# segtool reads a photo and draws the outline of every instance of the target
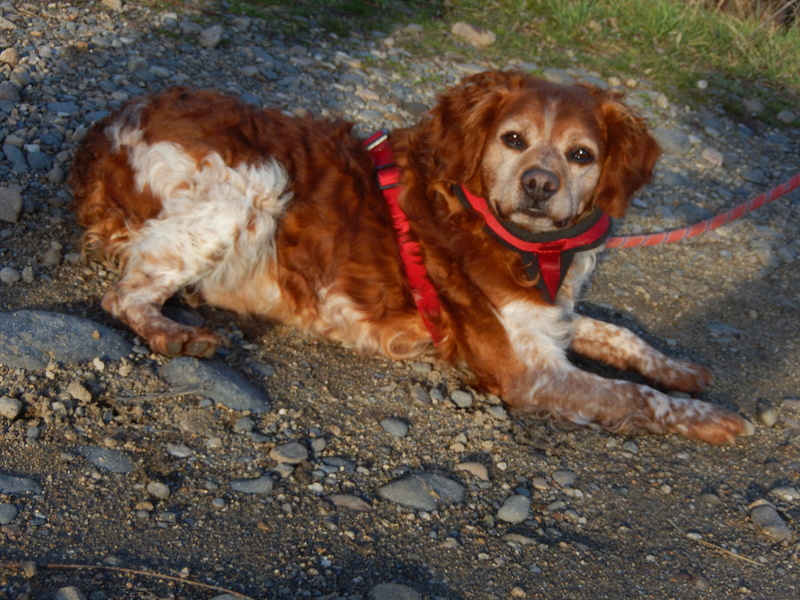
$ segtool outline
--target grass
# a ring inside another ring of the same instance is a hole
[[[765,116],[787,109],[800,113],[800,22],[787,27],[764,26],[758,17],[720,13],[701,0],[497,0],[275,0],[229,0],[229,11],[264,17],[280,24],[282,34],[300,36],[321,28],[341,36],[370,35],[376,30],[388,32],[400,25],[415,22],[423,27],[423,37],[404,48],[420,58],[448,54],[462,60],[489,61],[503,67],[511,58],[536,63],[544,67],[581,67],[608,76],[643,78],[691,103],[697,94],[696,82],[702,78],[712,83],[702,100],[707,103],[709,94],[718,93],[717,101],[733,112],[743,112],[741,97],[759,99],[767,108]],[[475,50],[448,35],[450,25],[460,19],[493,30],[499,36],[495,45],[483,50]],[[760,8],[763,0],[752,0],[753,6]]]

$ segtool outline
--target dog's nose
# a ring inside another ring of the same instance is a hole
[[[522,186],[530,199],[535,203],[539,204],[545,202],[557,192],[560,186],[560,182],[557,176],[553,172],[538,168],[531,168],[524,172],[521,179]]]

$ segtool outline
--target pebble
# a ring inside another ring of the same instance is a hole
[[[348,508],[348,509],[362,512],[371,511],[372,507],[369,503],[356,496],[348,494],[333,494],[327,498],[334,506]]]
[[[456,22],[451,28],[451,33],[455,36],[460,38],[466,41],[473,46],[480,49],[490,46],[496,42],[496,33],[478,26],[463,22]]]
[[[550,81],[556,83],[567,85],[571,85],[577,82],[575,79],[570,73],[563,69],[555,68],[546,68],[543,72],[543,76]]]
[[[464,503],[466,490],[463,485],[441,475],[425,473],[415,473],[392,482],[383,486],[378,489],[378,495],[385,499],[407,507],[430,512],[436,510],[440,504]]]
[[[403,438],[409,433],[409,425],[404,421],[396,417],[388,417],[381,419],[380,424],[385,431],[392,436],[398,438]]]
[[[270,457],[278,463],[284,463],[292,465],[296,465],[308,460],[309,455],[308,450],[305,446],[298,442],[292,442],[275,447],[270,453]]]
[[[0,503],[0,525],[6,525],[12,522],[18,517],[19,511],[15,504],[7,503]]]
[[[567,470],[556,470],[552,475],[553,481],[562,487],[569,488],[573,487],[577,480],[577,476],[574,472]]]
[[[800,500],[800,491],[795,487],[787,485],[773,487],[769,492],[769,494],[785,501],[793,501]]]
[[[268,494],[273,490],[274,482],[270,476],[266,475],[263,475],[257,478],[243,479],[235,479],[230,482],[230,487],[235,491],[247,494]]]
[[[11,267],[5,267],[0,270],[0,282],[6,285],[13,285],[17,283],[22,279],[22,275],[18,270]]]
[[[462,390],[455,390],[450,394],[450,398],[456,406],[463,409],[468,408],[472,406],[473,400],[473,396],[470,392]]]
[[[11,420],[16,419],[22,411],[22,404],[19,400],[6,396],[2,396],[0,399],[0,417],[2,417]]]
[[[161,482],[154,481],[147,484],[146,489],[149,494],[156,498],[161,500],[166,499],[170,496],[170,490],[169,486]]]
[[[92,401],[92,395],[89,390],[77,381],[71,381],[66,388],[66,392],[72,399],[77,400],[83,403],[88,403]]]
[[[653,129],[651,133],[665,153],[675,155],[686,155],[692,148],[691,138],[686,134],[676,130],[661,126]]]
[[[519,523],[527,519],[530,511],[531,499],[527,496],[520,494],[516,494],[507,498],[497,513],[497,518],[508,523]]]
[[[53,597],[53,600],[87,600],[86,597],[79,588],[72,586],[66,586],[68,587],[63,587],[57,590]]]
[[[0,364],[27,370],[46,369],[53,359],[61,363],[72,364],[91,361],[98,356],[104,360],[117,360],[130,354],[133,350],[133,346],[119,334],[95,322],[75,316],[51,312],[31,310],[20,310],[0,314]]]
[[[10,223],[17,223],[22,210],[23,202],[21,190],[18,186],[0,186],[0,221],[4,221]]]
[[[770,538],[776,542],[790,542],[793,536],[791,531],[776,509],[774,505],[765,500],[758,500],[749,505],[750,515],[753,523],[757,526]]]
[[[745,181],[759,185],[764,185],[767,181],[766,177],[763,170],[757,168],[746,171],[743,175]]]
[[[773,404],[767,400],[761,399],[758,402],[756,407],[758,419],[767,427],[772,427],[777,423],[778,415],[776,410]]]
[[[716,167],[721,167],[724,162],[724,157],[722,153],[715,149],[708,147],[703,149],[701,153],[701,157],[710,165]]]
[[[263,393],[259,390],[238,371],[222,363],[183,356],[171,360],[159,369],[159,373],[166,382],[175,387],[196,386],[202,388],[201,395],[234,410],[241,411],[249,411],[256,414],[264,413],[270,410],[270,403]]]
[[[631,440],[626,440],[622,445],[622,449],[631,454],[638,454],[639,450],[639,447],[637,443]]]
[[[222,40],[224,30],[221,25],[215,25],[202,31],[199,37],[199,43],[201,47],[208,49],[216,48]]]
[[[422,600],[423,596],[414,589],[408,586],[396,583],[383,583],[371,588],[367,595],[367,600]]]
[[[254,431],[255,427],[255,423],[253,419],[247,416],[243,416],[238,418],[234,424],[233,431],[237,433],[250,433]]]
[[[92,446],[83,446],[78,449],[78,453],[85,457],[92,464],[100,468],[114,473],[125,474],[131,473],[135,468],[132,460],[125,452],[111,448]]]
[[[43,491],[41,486],[35,481],[29,478],[6,475],[0,473],[0,494],[16,495],[28,493],[39,494]]]
[[[488,469],[483,464],[475,462],[463,462],[455,465],[456,470],[464,471],[469,473],[477,479],[481,481],[489,481]]]

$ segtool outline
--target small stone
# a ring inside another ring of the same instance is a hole
[[[694,589],[700,592],[706,592],[710,590],[711,586],[707,579],[702,575],[698,573],[692,576],[691,580],[691,584]]]
[[[5,267],[0,270],[0,280],[3,284],[11,286],[19,282],[22,278],[21,273],[17,270],[11,267]]]
[[[351,510],[359,511],[363,512],[372,510],[372,506],[367,502],[360,498],[349,494],[333,494],[327,498],[334,506],[347,508]]]
[[[248,410],[256,414],[267,412],[270,408],[270,404],[266,397],[238,371],[222,363],[183,356],[171,360],[159,369],[159,373],[170,385],[175,386],[195,385],[203,389],[201,395],[224,405],[233,410]]]
[[[394,583],[382,583],[372,588],[367,595],[367,600],[422,600],[422,595],[411,587],[405,585]]]
[[[696,82],[696,87],[701,90],[705,90],[707,89],[709,85],[707,81],[703,79],[701,79]]]
[[[756,168],[747,171],[743,174],[743,178],[747,181],[758,185],[762,185],[766,183],[766,177],[764,173],[761,169]]]
[[[18,50],[14,47],[10,47],[0,52],[0,63],[5,63],[12,67],[16,66],[20,61],[20,55]]]
[[[572,85],[576,83],[576,79],[565,70],[557,68],[548,68],[543,70],[543,76],[548,80],[555,83],[565,85]]]
[[[465,487],[459,483],[440,475],[424,473],[410,475],[385,485],[378,489],[378,494],[383,498],[411,508],[430,512],[437,509],[440,504],[462,503],[465,498]]]
[[[248,433],[252,432],[255,428],[255,423],[252,418],[244,416],[237,419],[235,423],[233,428],[234,432],[239,433]]]
[[[793,536],[791,531],[786,524],[777,511],[774,505],[765,500],[759,500],[749,505],[751,519],[766,535],[776,542],[790,542]]]
[[[53,600],[86,600],[86,597],[79,588],[73,586],[69,586],[58,589],[53,597]]]
[[[496,34],[493,32],[484,28],[463,22],[457,22],[451,28],[451,33],[456,36],[466,41],[471,45],[477,48],[485,48],[492,45],[496,42]]]
[[[638,454],[639,448],[637,444],[633,440],[628,440],[622,444],[622,449],[631,454]]]
[[[21,414],[23,404],[19,400],[6,396],[2,396],[0,399],[0,417],[2,417],[11,420],[15,419]]]
[[[755,99],[744,99],[743,104],[748,113],[755,114],[759,114],[763,112],[765,107],[759,100]]]
[[[577,476],[574,472],[566,470],[556,470],[552,475],[553,481],[562,487],[573,487],[577,480]]]
[[[22,191],[16,186],[7,187],[5,186],[0,186],[0,221],[4,221],[7,223],[15,223],[19,220],[19,216],[22,211]]]
[[[769,493],[770,494],[784,501],[795,501],[800,499],[800,491],[795,487],[787,485],[783,485],[772,488]]]
[[[0,364],[28,370],[46,369],[52,360],[70,364],[90,361],[99,356],[106,360],[117,360],[131,353],[134,347],[117,333],[95,322],[75,316],[45,311],[31,310],[19,310],[5,313],[0,312]]]
[[[182,444],[178,443],[169,443],[166,445],[167,453],[170,455],[177,458],[187,458],[192,456],[193,452],[190,448]]]
[[[306,447],[297,442],[291,442],[274,448],[270,453],[270,457],[277,462],[293,465],[300,464],[308,459],[308,451]]]
[[[458,470],[468,472],[481,481],[489,481],[488,469],[483,464],[475,462],[465,462],[463,463],[459,463],[454,467]]]
[[[165,484],[161,482],[155,482],[155,481],[147,484],[146,488],[148,493],[154,497],[162,500],[168,498],[170,494],[170,488]]]
[[[392,436],[398,438],[403,438],[408,434],[409,426],[401,419],[394,417],[388,417],[381,419],[380,424],[383,429]]]
[[[703,149],[701,153],[701,157],[708,163],[712,166],[717,167],[721,167],[724,161],[724,157],[722,153],[712,148],[708,147]]]
[[[223,27],[220,25],[215,25],[202,31],[200,35],[199,42],[200,46],[207,49],[212,49],[217,47],[221,41],[224,31]]]
[[[91,402],[92,398],[91,392],[78,382],[74,381],[67,386],[66,391],[73,399],[83,403],[87,403]]]
[[[786,110],[779,112],[776,116],[777,120],[781,121],[782,123],[789,124],[793,124],[797,117],[793,112]]]
[[[428,391],[420,385],[413,385],[410,390],[410,400],[413,405],[422,408],[429,407],[432,403],[432,399]]]
[[[9,82],[4,81],[0,83],[0,99],[15,104],[20,101],[20,97],[19,92],[15,86]]]
[[[521,494],[516,494],[509,497],[504,503],[498,511],[497,518],[503,521],[511,523],[518,523],[527,519],[530,509],[531,502],[530,498]]]
[[[248,494],[266,494],[272,491],[274,484],[272,478],[266,475],[262,475],[261,477],[249,479],[235,479],[230,482],[230,487],[235,491]]]
[[[42,487],[35,481],[31,479],[22,477],[18,477],[0,474],[0,494],[14,495],[28,493],[38,494],[42,492]]]
[[[473,397],[471,393],[467,391],[461,390],[454,390],[450,395],[450,399],[460,408],[468,408],[472,405],[473,401]]]
[[[699,495],[699,500],[707,504],[714,505],[721,505],[724,503],[721,499],[716,493],[710,492],[706,492]]]
[[[125,474],[131,473],[134,469],[134,462],[122,451],[110,448],[91,446],[83,446],[77,451],[91,463],[100,468],[114,473]]]
[[[676,155],[685,155],[691,150],[692,146],[691,140],[689,136],[682,132],[664,127],[657,127],[652,130],[652,134],[665,153]]]
[[[772,403],[767,400],[762,399],[757,402],[757,407],[756,407],[758,419],[767,427],[772,427],[776,424],[778,417],[777,411],[776,410]]]
[[[0,503],[0,525],[6,525],[12,522],[18,517],[19,511],[15,504],[7,503]]]

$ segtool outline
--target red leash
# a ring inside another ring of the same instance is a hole
[[[606,248],[630,248],[676,242],[685,239],[713,230],[773,201],[795,189],[800,187],[800,172],[794,177],[770,190],[741,204],[722,214],[691,226],[671,231],[649,234],[612,237],[606,242]]]

